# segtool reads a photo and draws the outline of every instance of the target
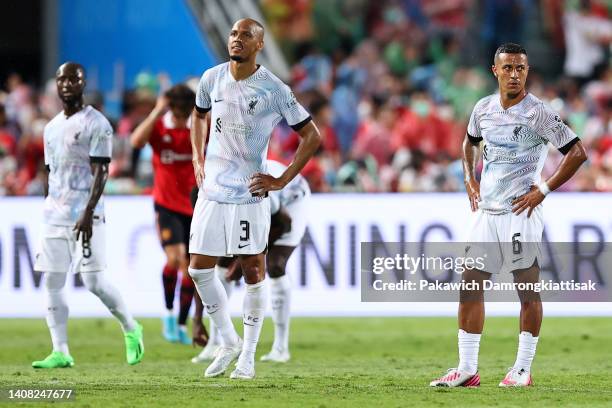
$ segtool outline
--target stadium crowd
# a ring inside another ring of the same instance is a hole
[[[527,47],[531,64],[528,85],[531,92],[550,104],[582,139],[589,152],[589,162],[563,189],[574,191],[612,191],[612,66],[609,59],[612,40],[612,7],[604,1],[566,0],[407,0],[365,1],[262,0],[261,4],[272,33],[292,64],[290,83],[299,99],[310,111],[325,138],[319,152],[303,171],[315,192],[371,192],[458,191],[463,189],[460,148],[473,105],[496,87],[489,69],[496,44],[507,41],[521,42]],[[42,193],[43,152],[42,133],[45,123],[61,109],[52,79],[40,91],[23,82],[18,74],[12,74],[0,96],[0,195],[34,195]],[[108,193],[147,193],[152,182],[150,149],[132,150],[128,141],[130,133],[154,107],[157,93],[167,86],[167,78],[144,73],[135,80],[135,87],[124,93],[122,114],[114,123],[116,134]],[[282,124],[272,134],[270,156],[282,161],[290,160],[298,145],[298,135]],[[103,111],[103,98],[93,91],[85,101]],[[553,151],[543,173],[550,174],[562,156]],[[197,84],[196,77],[188,83]]]

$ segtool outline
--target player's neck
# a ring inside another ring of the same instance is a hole
[[[524,88],[517,96],[513,97],[513,98],[504,93],[500,92],[500,102],[503,109],[506,110],[515,105],[519,103],[526,97],[527,93],[527,92]]]
[[[84,103],[82,98],[79,99],[74,101],[67,102],[63,102],[63,111],[66,117],[70,117],[84,108]]]
[[[245,79],[251,76],[259,67],[255,60],[250,61],[237,62],[239,61],[230,60],[230,72],[233,78],[238,81]]]

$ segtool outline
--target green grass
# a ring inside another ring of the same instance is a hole
[[[44,319],[0,319],[0,388],[75,388],[76,404],[66,406],[91,407],[252,407],[285,407],[290,406],[327,407],[478,406],[612,406],[612,390],[609,377],[612,372],[612,320],[604,318],[545,318],[533,370],[535,386],[528,389],[500,389],[496,386],[514,361],[517,343],[517,318],[488,318],[482,340],[480,358],[481,387],[474,389],[431,389],[428,382],[456,363],[456,320],[448,318],[297,318],[292,321],[292,361],[285,365],[258,362],[256,380],[203,379],[204,365],[194,365],[189,361],[196,351],[189,346],[173,345],[162,341],[159,321],[155,319],[144,320],[146,353],[143,363],[132,367],[125,364],[121,332],[116,322],[109,319],[72,319],[69,324],[70,346],[76,365],[70,369],[36,371],[30,367],[31,361],[45,357],[50,350],[48,334]],[[257,356],[269,350],[272,338],[272,322],[267,319]],[[32,403],[35,408],[46,404]]]

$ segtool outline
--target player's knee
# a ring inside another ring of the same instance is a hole
[[[172,253],[168,253],[167,256],[167,266],[175,270],[180,268],[181,266],[181,259],[178,254]]]
[[[190,267],[188,269],[188,273],[194,283],[199,284],[205,284],[212,281],[215,277],[214,269],[211,268],[207,269],[198,269]]]
[[[285,271],[286,263],[281,259],[269,263],[268,268],[268,275],[272,278],[279,278],[285,275]]]
[[[85,273],[81,274],[82,280],[87,290],[96,295],[100,295],[102,292],[102,286],[101,281],[97,273],[92,272],[90,273]]]
[[[264,276],[263,277],[263,272],[258,265],[252,265],[248,266],[243,266],[243,273],[244,279],[247,284],[254,284],[259,282],[263,280]]]
[[[65,285],[66,277],[66,273],[46,273],[45,287],[48,292],[60,292]]]

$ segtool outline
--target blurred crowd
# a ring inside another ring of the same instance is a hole
[[[528,82],[529,91],[549,103],[575,131],[588,149],[589,161],[563,189],[573,191],[612,191],[612,66],[609,59],[612,40],[612,6],[604,0],[379,0],[260,0],[270,30],[292,65],[290,82],[298,98],[311,113],[323,135],[323,146],[303,171],[315,192],[371,192],[462,191],[461,146],[472,107],[482,97],[494,92],[497,86],[490,72],[493,53],[499,43],[510,41],[522,43],[528,50],[531,66]],[[52,79],[39,92],[13,74],[0,97],[0,195],[41,194],[43,165],[42,128],[61,109]],[[124,92],[122,115],[113,122],[116,132],[111,177],[106,187],[109,193],[147,193],[152,181],[150,149],[132,150],[128,142],[130,133],[153,109],[157,94],[169,85],[166,77],[144,73],[137,77],[133,88]],[[299,143],[299,136],[283,123],[272,133],[270,156],[284,162],[291,159]],[[544,173],[551,174],[562,157],[552,148]],[[86,95],[87,102],[103,110],[103,98],[94,92]],[[187,81],[195,87],[198,78]]]

